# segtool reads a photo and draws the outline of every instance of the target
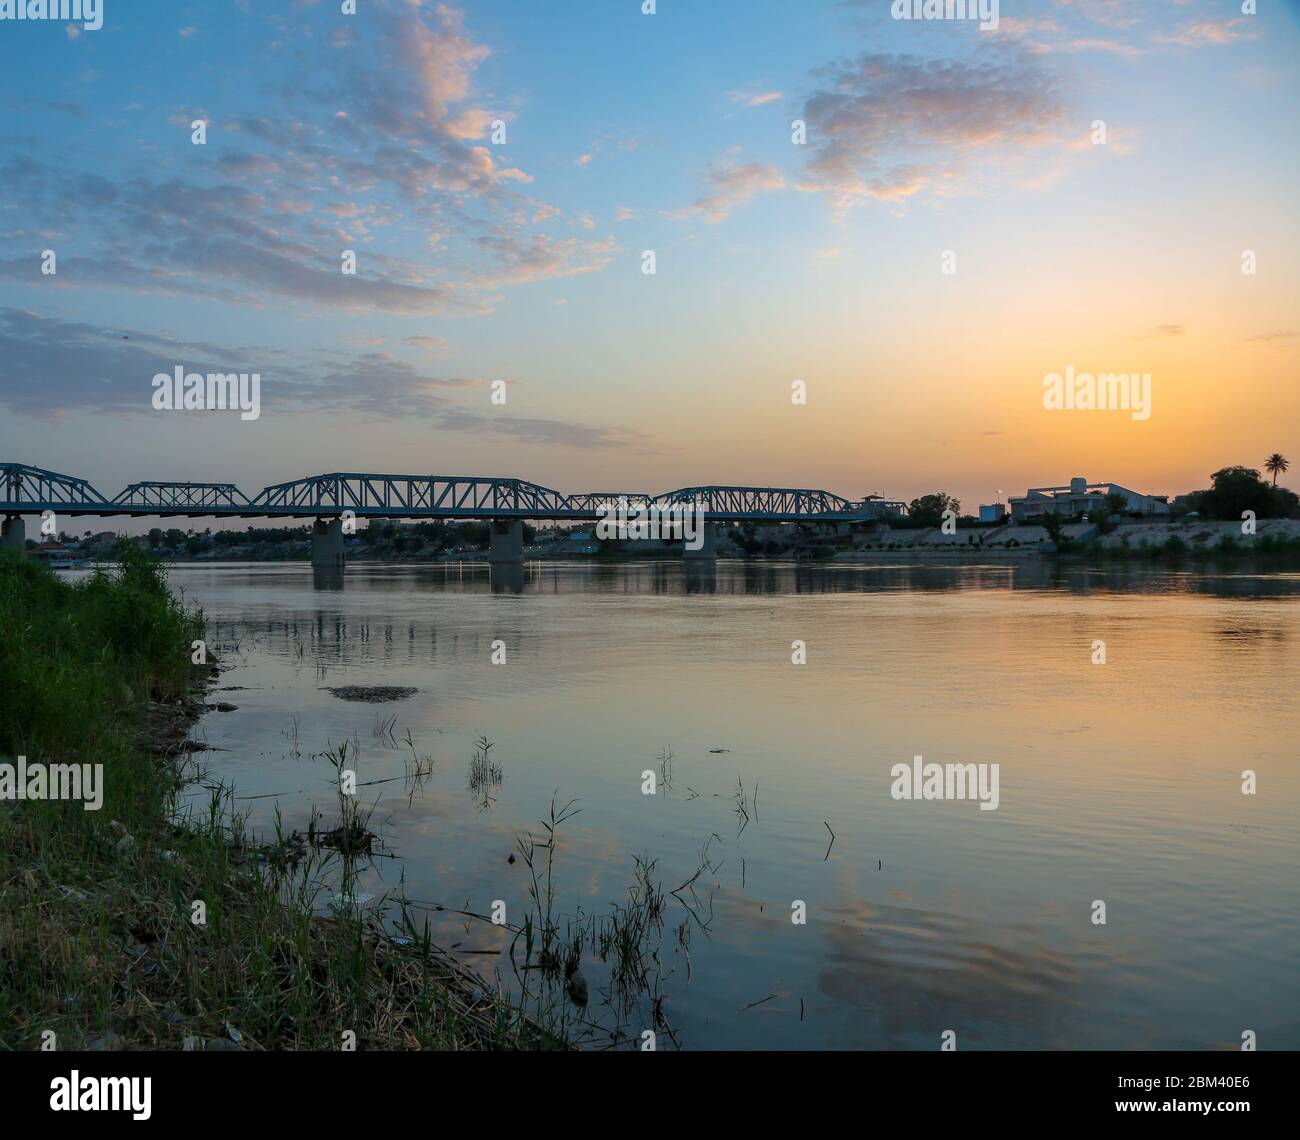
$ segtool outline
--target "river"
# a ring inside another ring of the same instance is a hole
[[[581,961],[589,1002],[568,1012],[583,1041],[636,1045],[652,1027],[662,1048],[937,1049],[948,1030],[960,1049],[1234,1049],[1253,1030],[1261,1048],[1300,1048],[1300,748],[1300,575],[1139,568],[1059,569],[1043,562],[982,566],[718,564],[716,572],[649,562],[531,564],[512,582],[479,565],[352,563],[341,582],[316,582],[305,564],[178,564],[170,580],[206,612],[211,643],[227,668],[211,698],[238,706],[200,721],[208,779],[231,784],[257,830],[305,828],[313,806],[330,815],[334,772],[320,754],[347,739],[386,854],[364,865],[359,890],[488,914],[499,901],[515,926],[531,906],[517,838],[570,799],[579,811],[560,826],[554,852],[556,915],[595,922],[626,904],[639,857],[665,903],[646,940],[644,986],[629,996],[588,946]],[[892,769],[924,763],[998,766],[997,809],[969,800],[894,799]],[[506,928],[424,909],[435,938],[488,978],[517,989]],[[411,686],[415,695],[385,705],[348,702],[326,690],[343,685]],[[471,760],[482,737],[501,780],[471,786]],[[413,762],[429,769],[422,782],[402,779]],[[1243,794],[1244,771],[1256,773],[1256,794]]]

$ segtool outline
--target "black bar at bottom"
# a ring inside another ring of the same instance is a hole
[[[660,1117],[655,1130],[708,1113],[722,1124],[758,1113],[766,1130],[780,1117],[809,1124],[848,1110],[863,1123],[1105,1122],[1125,1117],[1225,1123],[1237,1117],[1256,1124],[1294,1114],[1286,1102],[1299,1054],[1274,1052],[1012,1053],[689,1053],[643,1054],[261,1053],[33,1053],[0,1055],[0,1112],[8,1133],[13,1126],[103,1122],[194,1125],[204,1120],[260,1126],[297,1125],[389,1130],[399,1119],[445,1124],[447,1113],[528,1128],[545,1126],[548,1117],[568,1134],[610,1130],[612,1122],[652,1127],[647,1113]],[[98,1078],[136,1078],[134,1086]]]

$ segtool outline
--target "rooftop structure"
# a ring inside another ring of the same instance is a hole
[[[1068,485],[1029,488],[1024,496],[1010,497],[1009,504],[1013,520],[1018,523],[1056,511],[1067,519],[1086,513],[1093,522],[1092,514],[1106,510],[1106,497],[1111,494],[1123,495],[1127,501],[1124,512],[1145,515],[1168,515],[1170,510],[1167,500],[1163,497],[1143,494],[1109,482],[1090,483],[1084,477],[1074,477]]]

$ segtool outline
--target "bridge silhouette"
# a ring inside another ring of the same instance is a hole
[[[5,545],[22,546],[25,538],[24,514],[115,517],[314,518],[313,565],[342,565],[342,518],[440,520],[478,520],[491,522],[491,559],[505,563],[521,558],[523,521],[579,522],[600,520],[617,503],[631,509],[699,509],[709,524],[703,557],[712,557],[716,532],[711,524],[748,522],[822,524],[847,524],[879,521],[906,513],[903,504],[872,496],[855,501],[824,490],[767,487],[711,486],[687,487],[657,495],[640,492],[584,492],[568,494],[518,478],[352,473],[334,472],[267,486],[251,497],[233,483],[161,481],[134,482],[110,499],[85,479],[18,463],[0,463],[0,511]]]

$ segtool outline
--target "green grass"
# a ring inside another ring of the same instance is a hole
[[[184,753],[156,748],[160,735],[184,738],[212,671],[192,664],[192,642],[202,637],[202,614],[185,608],[168,589],[164,569],[132,544],[122,544],[117,565],[73,586],[17,553],[0,556],[0,761],[104,764],[103,810],[87,812],[80,801],[0,801],[0,1048],[211,1048],[214,1041],[249,1049],[338,1049],[354,1038],[357,1048],[491,1049],[550,1046],[555,1041],[408,923],[399,934],[351,907],[331,917],[318,914],[317,895],[327,880],[346,893],[355,873],[352,854],[311,848],[292,862],[269,859],[231,807],[230,789],[215,788],[205,809],[177,817],[178,794],[186,781]],[[206,909],[205,923],[192,922],[196,902]]]

